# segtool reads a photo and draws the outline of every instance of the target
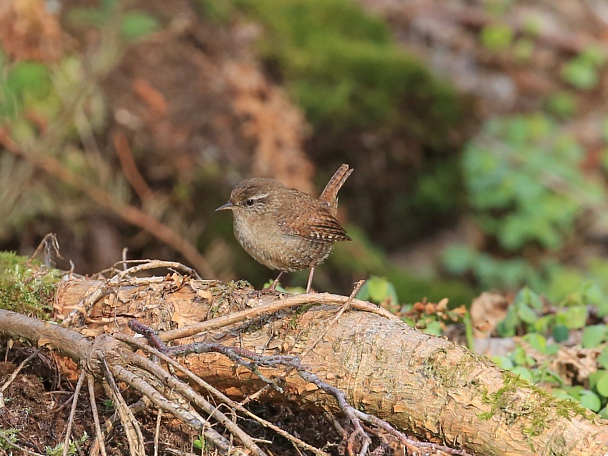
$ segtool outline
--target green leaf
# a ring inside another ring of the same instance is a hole
[[[554,396],[561,399],[576,400],[572,396],[567,393],[564,389],[559,388],[555,388],[551,391],[553,395]]]
[[[515,308],[512,306],[508,309],[504,320],[498,323],[496,329],[498,334],[502,337],[510,337],[514,336],[518,321],[518,319]]]
[[[596,360],[597,364],[601,367],[606,369],[607,367],[608,369],[608,346],[607,346],[603,348],[603,349]]]
[[[585,390],[580,393],[580,401],[582,405],[592,411],[597,412],[601,409],[601,400],[593,391]]]
[[[550,95],[545,104],[548,110],[557,116],[564,118],[569,117],[575,114],[577,106],[575,98],[570,94],[566,92],[560,91],[562,92],[557,92]]]
[[[604,341],[606,334],[606,325],[601,324],[597,325],[593,325],[587,326],[583,329],[582,338],[582,344],[583,348],[593,348],[597,347]]]
[[[518,375],[523,379],[528,381],[532,381],[533,380],[533,376],[532,372],[528,369],[522,366],[516,366],[510,371]]]
[[[202,449],[204,445],[204,439],[203,439],[200,438],[193,441],[193,447],[197,449]]]
[[[371,276],[366,282],[367,288],[370,298],[373,302],[380,303],[384,301],[388,295],[389,283],[386,278],[375,276]]]
[[[447,271],[453,274],[462,274],[471,268],[474,262],[474,259],[477,254],[472,248],[464,244],[453,244],[446,249],[443,254],[443,264]]]
[[[514,304],[525,304],[531,307],[536,310],[542,310],[543,304],[541,297],[531,289],[527,287],[523,287],[516,295],[514,300]]]
[[[499,367],[506,370],[511,370],[514,366],[513,362],[512,361],[509,357],[505,356],[493,356],[492,359],[495,364]]]
[[[517,313],[518,317],[523,321],[528,324],[533,324],[537,321],[538,317],[536,313],[536,312],[526,305],[523,305],[518,308]]]
[[[608,371],[603,371],[601,375],[597,380],[595,387],[597,391],[600,395],[604,397],[608,397]]]
[[[584,389],[582,386],[578,385],[573,385],[575,386],[564,386],[564,388],[568,393],[569,395],[575,399],[575,400],[580,401],[581,393]]]
[[[579,329],[584,327],[586,323],[587,317],[587,307],[583,305],[581,306],[573,306],[567,307],[561,312],[556,316],[557,320],[565,326],[570,329]]]
[[[555,320],[555,319],[554,315],[545,315],[545,316],[538,318],[536,322],[534,322],[534,330],[539,333],[543,334],[548,332],[550,328],[553,324]]]
[[[522,347],[518,347],[513,351],[512,356],[512,358],[515,363],[516,364],[520,366],[532,365],[534,363],[534,359],[532,357],[528,356],[524,349]]]
[[[583,285],[583,289],[582,294],[583,294],[583,298],[587,304],[599,305],[606,302],[606,297],[601,287],[597,283],[593,282],[588,282]]]
[[[158,30],[160,27],[160,23],[156,17],[144,11],[132,11],[125,14],[121,26],[121,33],[124,38],[133,40],[143,37]]]
[[[570,331],[566,326],[562,325],[556,325],[553,329],[553,339],[558,343],[567,341],[570,336]]]
[[[531,347],[543,354],[546,354],[547,342],[545,337],[539,334],[535,333],[530,333],[523,336],[523,339],[529,343]]]
[[[440,322],[436,321],[433,321],[427,324],[427,325],[422,331],[427,334],[430,334],[438,336],[442,335],[442,327]]]

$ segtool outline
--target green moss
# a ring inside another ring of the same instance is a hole
[[[464,353],[459,362],[455,365],[445,362],[448,356],[447,349],[442,348],[438,350],[431,355],[424,361],[423,366],[426,375],[432,377],[441,384],[441,386],[447,389],[457,387],[465,383],[469,378],[473,370],[478,368],[480,361],[482,357],[471,352]]]
[[[51,302],[61,275],[60,271],[43,266],[40,262],[9,252],[0,252],[0,308],[40,318],[47,319],[52,315],[52,306]]]
[[[549,413],[555,413],[560,416],[569,419],[576,416],[595,422],[598,417],[587,409],[574,402],[557,398],[541,388],[532,384],[511,372],[503,371],[503,386],[493,393],[482,391],[482,402],[491,406],[490,410],[479,414],[478,417],[483,420],[488,420],[500,413],[503,420],[509,425],[514,425],[520,417],[525,417],[525,426],[521,430],[523,434],[527,436],[530,447],[534,451],[532,438],[541,435],[552,418]],[[517,392],[522,390],[530,392],[525,399],[516,396]]]
[[[448,139],[437,133],[462,120],[455,92],[450,86],[435,79],[419,60],[409,55],[393,41],[390,27],[381,19],[365,12],[356,2],[349,0],[233,0],[232,4],[249,18],[261,22],[266,32],[258,42],[258,51],[271,73],[275,74],[295,101],[300,104],[313,125],[323,128],[324,135],[337,137],[346,131],[381,128],[385,130],[399,131],[411,137],[423,140],[425,144],[444,144]],[[212,15],[214,2],[199,0]]]

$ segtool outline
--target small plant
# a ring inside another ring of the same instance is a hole
[[[540,385],[551,391],[556,397],[573,400],[592,411],[599,413],[603,417],[608,416],[607,406],[608,400],[608,326],[602,322],[608,311],[608,298],[599,286],[591,282],[587,282],[565,297],[558,305],[553,306],[527,287],[518,292],[503,321],[499,323],[496,329],[497,334],[503,337],[522,336],[518,339],[518,346],[509,355],[492,357],[498,366],[517,374],[527,380]],[[565,358],[588,358],[595,367],[587,365],[583,372],[570,372],[579,370],[577,365],[568,370],[560,369],[561,375],[553,367],[559,366],[560,352],[566,353]],[[580,344],[572,348],[571,336],[574,332]],[[568,378],[563,378],[564,372],[568,373]]]
[[[87,441],[89,437],[86,432],[85,432],[81,438],[76,441],[70,440],[68,447],[67,454],[70,456],[74,456],[79,454],[79,448]],[[62,442],[54,447],[46,446],[45,449],[45,454],[48,456],[61,456],[64,452],[64,443]]]
[[[9,450],[13,449],[15,444],[17,443],[19,431],[18,429],[12,428],[6,429],[0,428],[0,449]]]
[[[463,320],[466,314],[466,310],[463,305],[455,309],[449,309],[448,304],[448,299],[445,298],[436,303],[430,302],[426,300],[412,304],[399,304],[399,300],[395,288],[391,282],[382,277],[372,276],[365,283],[357,295],[358,299],[368,300],[378,304],[398,316],[402,317],[403,321],[411,326],[433,335],[442,335],[447,328],[447,324],[458,322]]]

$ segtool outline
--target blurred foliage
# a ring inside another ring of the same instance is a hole
[[[436,80],[419,60],[409,56],[393,40],[390,28],[384,21],[369,14],[353,1],[344,0],[233,0],[233,5],[264,25],[265,33],[258,43],[259,53],[271,71],[275,73],[292,97],[305,111],[308,119],[314,126],[322,129],[323,134],[338,138],[346,130],[380,129],[387,131],[399,130],[415,138],[437,144],[447,141],[437,132],[448,131],[445,126],[457,123],[460,113],[453,88]]]
[[[581,166],[585,157],[584,150],[574,136],[544,114],[490,120],[478,138],[467,146],[463,158],[463,171],[474,219],[486,237],[487,243],[478,249],[465,245],[452,245],[445,254],[445,268],[456,275],[472,272],[482,288],[500,287],[510,289],[526,284],[551,296],[557,296],[592,277],[596,277],[604,287],[608,287],[608,280],[599,278],[605,269],[604,262],[590,261],[583,270],[560,263],[560,252],[575,245],[581,237],[576,225],[584,218],[593,214],[601,222],[601,210],[608,196],[605,186],[599,176],[587,174]]]
[[[606,58],[604,52],[601,48],[593,47],[589,47],[574,57],[562,67],[562,78],[567,82],[576,88],[582,90],[587,90],[591,89],[597,85],[600,79],[600,73],[606,62]]]
[[[552,310],[548,312],[547,303],[536,293],[528,288],[521,289],[517,294],[504,319],[497,327],[497,334],[502,337],[521,336],[517,348],[505,356],[494,356],[493,360],[501,367],[517,374],[528,381],[539,384],[550,391],[557,397],[577,402],[592,411],[597,412],[604,418],[608,418],[608,326],[602,321],[608,313],[608,297],[601,288],[592,282],[588,282],[569,294]],[[596,351],[598,358],[591,364],[586,364],[585,371],[577,371],[583,364],[573,365],[565,372],[558,362],[573,356],[582,359],[586,356],[595,357],[590,351]],[[572,339],[581,341],[573,347]],[[559,352],[569,351],[564,355],[560,357]]]
[[[84,239],[87,228],[81,225],[82,221],[94,215],[89,202],[64,179],[53,178],[39,172],[26,157],[47,157],[56,161],[55,170],[62,168],[88,180],[92,187],[97,185],[118,201],[128,200],[131,196],[124,177],[113,168],[113,163],[99,151],[92,136],[107,125],[106,99],[97,83],[119,62],[122,50],[129,43],[150,33],[158,28],[158,21],[149,13],[137,10],[123,12],[119,1],[107,0],[94,8],[72,8],[67,21],[73,24],[85,24],[99,29],[100,42],[95,51],[87,55],[57,51],[58,58],[45,63],[28,60],[11,60],[0,48],[0,127],[12,144],[12,154],[0,149],[0,197],[4,203],[0,206],[0,241],[30,235],[35,243],[51,230],[58,230],[55,221],[62,220],[61,229],[71,233],[71,238]],[[55,16],[47,15],[45,20],[56,21]]]

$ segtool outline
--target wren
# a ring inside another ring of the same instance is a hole
[[[350,240],[344,229],[336,219],[338,202],[337,193],[354,169],[343,163],[330,180],[318,199],[298,190],[289,188],[272,178],[252,178],[241,181],[232,191],[229,202],[221,206],[215,210],[231,210],[233,214],[233,229],[236,238],[245,251],[258,262],[271,269],[281,271],[273,283],[262,292],[274,292],[282,273],[306,269],[310,269],[306,292],[310,292],[315,268],[328,257],[335,242]]]

